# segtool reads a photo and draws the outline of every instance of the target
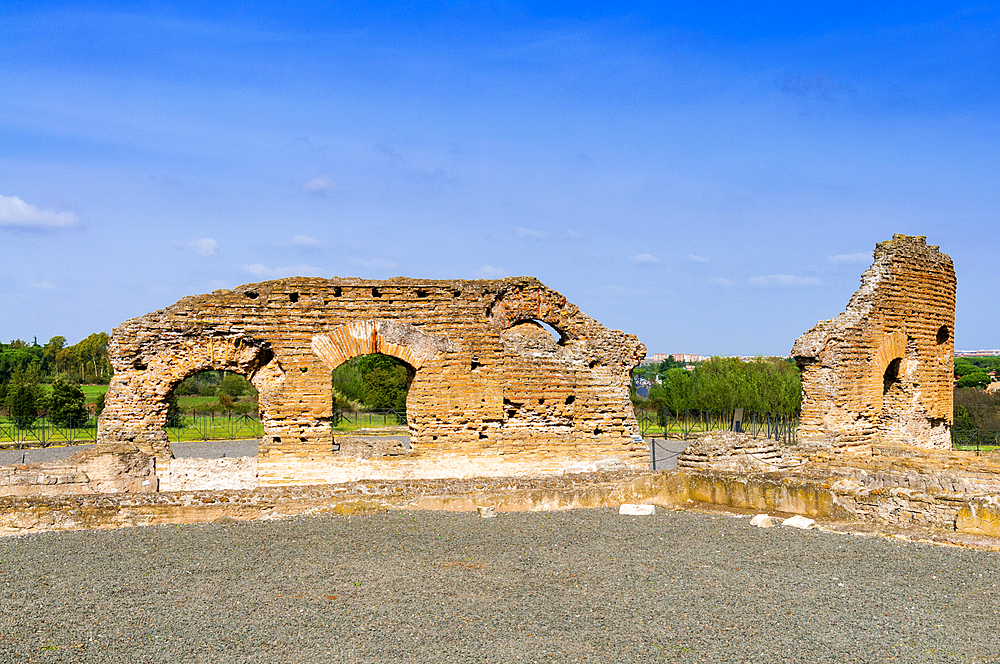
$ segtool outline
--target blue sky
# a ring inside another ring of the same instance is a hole
[[[1000,190],[1000,4],[890,3],[884,5],[731,3],[704,7],[691,3],[304,4],[292,8],[264,3],[14,3],[0,5],[0,282],[0,339],[65,336],[72,342],[195,293],[294,274],[325,276],[460,278],[535,275],[603,323],[638,335],[651,351],[711,354],[786,354],[800,333],[843,310],[878,242],[898,233],[923,235],[954,258],[959,281],[956,339],[959,348],[1000,348],[995,302]]]

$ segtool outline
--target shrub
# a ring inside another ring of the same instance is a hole
[[[7,391],[5,402],[9,415],[19,428],[28,428],[34,423],[38,416],[38,410],[39,402],[42,397],[41,389],[39,385],[40,371],[37,363],[33,363],[27,368],[19,367],[14,370]]]
[[[52,393],[48,400],[47,409],[47,418],[56,425],[65,427],[70,426],[82,426],[89,418],[89,414],[85,406],[86,396],[78,385],[67,382],[60,378],[56,378],[52,385]]]
[[[232,373],[227,373],[220,383],[217,389],[217,394],[230,397],[238,397],[254,391],[252,385],[246,378],[241,375]]]

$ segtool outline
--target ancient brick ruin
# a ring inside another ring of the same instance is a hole
[[[114,330],[109,348],[115,372],[100,421],[97,451],[134,447],[156,458],[157,474],[169,467],[172,455],[164,427],[170,393],[184,378],[205,370],[226,370],[247,376],[258,390],[264,435],[258,453],[259,484],[318,484],[366,478],[470,477],[571,472],[646,465],[646,448],[634,440],[637,428],[629,397],[630,372],[646,352],[635,336],[608,329],[533,278],[454,281],[289,278],[188,297],[169,307],[125,322]],[[339,447],[332,426],[331,371],[347,359],[370,353],[385,353],[405,361],[414,372],[407,399],[410,448],[358,455],[351,446]],[[562,337],[556,341],[539,322],[550,324]]]
[[[927,448],[949,448],[953,401],[954,318],[956,281],[952,260],[935,246],[928,246],[924,237],[896,235],[893,239],[876,245],[873,265],[862,275],[862,286],[852,297],[845,312],[833,319],[820,322],[796,341],[791,352],[802,371],[803,396],[799,440],[807,444],[837,448],[892,441]]]

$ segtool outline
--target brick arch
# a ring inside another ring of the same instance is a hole
[[[899,366],[896,374],[901,377],[906,371],[908,337],[903,331],[897,330],[885,335],[872,357],[872,368],[870,377],[871,383],[869,393],[876,401],[875,405],[880,413],[885,408],[884,397],[884,375],[892,362],[899,360]]]
[[[120,371],[118,366],[105,397],[105,409],[100,418],[98,438],[102,447],[125,443],[133,444],[145,452],[168,460],[172,455],[164,427],[166,423],[169,398],[175,388],[187,377],[204,371],[221,370],[241,374],[248,378],[258,391],[262,421],[266,421],[275,393],[284,379],[284,374],[268,343],[238,334],[224,337],[187,338],[183,344],[166,344],[143,353],[133,361],[129,371]]]
[[[332,370],[351,358],[376,353],[393,356],[405,362],[418,372],[436,353],[454,351],[454,345],[445,337],[422,333],[411,325],[397,320],[379,319],[364,319],[337,326],[325,333],[313,337],[310,346],[313,353],[317,356]]]
[[[543,287],[507,289],[500,293],[488,308],[487,315],[495,327],[501,330],[529,321],[540,321],[548,324],[560,333],[562,342],[586,335],[586,321],[590,318],[585,316],[561,294]]]
[[[873,356],[873,362],[875,366],[875,373],[878,380],[881,381],[882,376],[892,361],[905,358],[907,349],[908,337],[904,332],[898,330],[886,335]]]

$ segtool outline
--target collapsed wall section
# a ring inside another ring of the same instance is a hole
[[[925,237],[898,235],[876,245],[873,264],[863,274],[861,288],[853,295],[845,311],[836,318],[820,322],[796,341],[791,352],[802,372],[802,409],[798,439],[809,445],[838,448],[881,442],[897,442],[928,448],[950,448],[949,428],[952,421],[955,289],[956,281],[952,260],[936,246],[927,246]]]
[[[172,457],[164,427],[169,396],[181,381],[198,371],[223,369],[246,375],[257,388],[265,435],[259,447],[259,475],[261,484],[310,484],[368,478],[449,477],[551,473],[644,464],[645,448],[632,439],[637,429],[628,394],[629,373],[646,352],[635,336],[608,329],[533,278],[451,281],[293,278],[247,285],[183,299],[168,308],[122,323],[112,334],[110,353],[115,372],[99,427],[98,449],[126,443],[156,457],[164,468]],[[411,445],[406,454],[353,456],[338,447],[332,425],[331,370],[349,358],[376,351],[405,361],[414,372],[406,402]],[[538,335],[542,322],[558,330],[559,339]]]

